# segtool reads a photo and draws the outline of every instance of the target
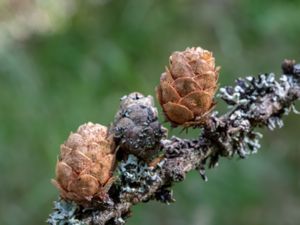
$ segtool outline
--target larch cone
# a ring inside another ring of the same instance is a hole
[[[159,85],[156,90],[157,97],[167,120],[175,127],[179,125],[186,127],[200,125],[204,124],[209,113],[213,109],[214,103],[214,97],[217,87],[218,76],[220,68],[215,66],[215,59],[213,56],[212,52],[203,49],[199,47],[193,47],[181,52],[174,52],[170,57],[169,67],[167,67],[165,72],[161,76]]]
[[[90,122],[80,126],[76,133],[71,133],[65,143],[61,145],[59,158],[56,167],[56,179],[51,181],[59,189],[61,197],[64,199],[75,201],[76,203],[85,205],[90,203],[93,198],[103,202],[108,197],[107,192],[113,180],[112,176],[115,165],[115,155],[114,144],[111,138],[108,137],[108,131],[106,127],[99,124],[94,124]]]
[[[152,96],[145,96],[137,92],[133,92],[128,95],[121,98],[120,108],[117,113],[111,130],[114,135],[115,141],[120,147],[119,151],[127,153],[132,154],[146,161],[151,160],[159,152],[160,148],[160,139],[167,137],[167,130],[159,123],[158,118],[158,114],[157,110],[154,106],[154,104]]]

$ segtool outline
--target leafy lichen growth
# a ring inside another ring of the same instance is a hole
[[[54,202],[54,210],[50,215],[47,221],[48,224],[55,225],[84,225],[86,224],[80,221],[81,220],[76,219],[76,213],[79,209],[79,207],[76,203],[59,199],[60,200]]]
[[[118,169],[119,177],[121,181],[121,191],[124,193],[138,193],[143,194],[143,193],[148,191],[151,186],[154,182],[159,182],[161,179],[158,173],[156,168],[150,167],[145,162],[140,160],[136,157],[135,156],[130,154],[127,160],[123,161],[119,164]],[[158,168],[160,164],[158,164]]]

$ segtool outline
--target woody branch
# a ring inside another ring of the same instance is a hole
[[[98,205],[90,208],[86,208],[67,201],[60,200],[56,202],[56,208],[47,222],[54,224],[60,221],[67,221],[71,224],[124,224],[130,213],[130,209],[132,205],[151,200],[156,200],[166,203],[174,202],[171,189],[175,182],[183,181],[187,172],[197,169],[202,178],[206,181],[205,169],[216,166],[221,157],[232,157],[237,156],[243,158],[252,153],[256,152],[260,146],[259,141],[262,135],[254,131],[256,127],[266,127],[270,130],[283,126],[282,117],[292,111],[297,112],[294,107],[295,101],[300,98],[300,65],[286,59],[282,65],[283,73],[277,80],[274,74],[262,74],[257,77],[247,77],[243,79],[238,79],[235,86],[220,88],[219,97],[229,105],[229,111],[220,117],[216,111],[211,114],[207,120],[199,137],[193,140],[174,137],[160,141],[162,155],[159,163],[149,164],[132,155],[122,159],[118,166],[118,182],[114,183],[109,192],[111,202]]]

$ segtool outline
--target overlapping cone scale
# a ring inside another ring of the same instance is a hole
[[[174,126],[182,125],[182,126],[187,127],[201,124],[205,122],[205,118],[214,106],[213,98],[217,88],[217,84],[220,67],[215,67],[215,60],[212,53],[199,47],[195,48],[188,48],[182,52],[174,52],[170,57],[169,67],[167,67],[165,72],[161,76],[160,83],[156,90],[158,100],[168,121]]]
[[[115,166],[115,159],[114,144],[111,138],[108,137],[107,128],[99,124],[94,124],[89,122],[89,123],[80,126],[76,133],[71,133],[65,143],[61,145],[60,153],[56,168],[56,179],[51,182],[59,189],[61,197],[68,200],[72,200],[80,204],[87,204],[94,198],[101,201],[106,197],[106,193],[111,180],[112,180],[112,173]]]

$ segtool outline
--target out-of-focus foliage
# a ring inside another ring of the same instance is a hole
[[[37,0],[1,0],[0,5],[0,167],[1,172],[0,201],[0,225],[43,224],[58,193],[49,181],[54,175],[54,169],[59,148],[70,132],[84,122],[91,121],[107,125],[111,122],[118,107],[120,97],[133,91],[154,95],[154,89],[172,51],[184,49],[188,46],[201,46],[214,52],[217,64],[222,66],[220,77],[221,85],[231,84],[236,77],[265,72],[280,72],[280,63],[285,58],[294,58],[300,62],[299,42],[300,32],[300,1],[292,0],[248,0],[244,1],[224,0],[201,1],[197,0],[123,0],[87,0],[83,1]],[[247,160],[222,160],[219,168],[209,171],[209,182],[204,183],[195,172],[190,174],[187,180],[175,187],[176,203],[168,206],[153,202],[135,207],[133,211],[134,215],[127,224],[195,225],[236,224],[256,225],[261,224],[300,224],[300,154],[299,137],[300,117],[292,115],[287,118],[285,128],[273,132],[263,131],[265,135],[260,153]],[[195,136],[197,132],[191,131],[188,136]],[[220,101],[219,110],[225,111]]]

